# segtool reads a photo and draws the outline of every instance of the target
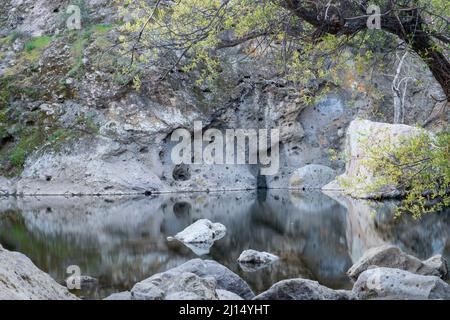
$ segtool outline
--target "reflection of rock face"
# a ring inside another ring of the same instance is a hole
[[[405,215],[397,219],[394,216],[395,202],[384,202],[380,203],[371,201],[359,200],[338,193],[330,192],[325,193],[337,201],[347,209],[347,225],[346,229],[349,252],[354,263],[369,249],[383,244],[390,243],[398,246],[407,253],[422,259],[426,259],[437,254],[441,254],[448,260],[450,256],[450,222],[449,209],[445,212],[427,215],[418,220],[414,220],[411,216]]]
[[[400,195],[403,191],[396,185],[383,184],[378,186],[382,172],[378,171],[376,172],[365,162],[373,157],[371,153],[375,147],[379,150],[385,150],[383,148],[398,147],[404,144],[404,140],[411,139],[424,134],[429,135],[430,133],[422,129],[401,124],[395,124],[379,123],[366,120],[353,120],[347,130],[345,145],[345,154],[348,159],[345,172],[339,179],[332,182],[328,185],[324,187],[324,190],[333,190],[340,189],[353,197],[363,199],[376,199],[381,197],[390,198]],[[377,185],[376,189],[372,190],[372,185]],[[351,187],[346,187],[350,183]]]
[[[199,219],[207,219],[227,226],[227,235],[216,242],[206,257],[219,262],[241,276],[258,294],[280,280],[300,277],[317,280],[322,284],[334,288],[347,288],[351,285],[345,271],[371,246],[389,242],[399,245],[404,251],[424,259],[438,253],[448,257],[449,219],[436,216],[426,217],[423,222],[403,221],[392,221],[387,214],[378,216],[374,220],[368,213],[369,207],[362,203],[346,204],[348,211],[336,201],[320,193],[291,193],[272,190],[265,194],[252,191],[247,193],[175,194],[151,198],[147,197],[92,197],[68,198],[58,197],[26,198],[0,203],[4,213],[0,213],[0,243],[7,248],[19,251],[29,256],[39,268],[49,273],[60,282],[67,277],[66,268],[70,265],[79,265],[83,274],[89,274],[99,280],[99,290],[93,296],[104,297],[113,292],[129,290],[136,283],[156,273],[165,271],[195,257],[191,251],[179,242],[167,242],[167,237],[178,233]],[[236,261],[241,252],[250,249],[269,252],[279,256],[280,260],[266,268],[252,273],[243,272]]]

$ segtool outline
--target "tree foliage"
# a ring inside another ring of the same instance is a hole
[[[407,212],[417,218],[426,213],[439,211],[446,207],[450,206],[450,130],[434,135],[424,132],[419,135],[403,140],[400,146],[388,143],[370,145],[367,151],[367,159],[363,161],[365,166],[375,173],[374,181],[365,192],[374,192],[386,185],[395,186],[406,195],[398,209],[398,213]]]
[[[144,1],[120,0],[124,22],[121,39],[125,55],[129,55],[130,63],[123,71],[137,72],[139,64],[164,66],[163,79],[176,67],[186,71],[201,70],[201,80],[212,80],[220,71],[220,49],[236,46],[251,40],[253,44],[247,49],[249,55],[271,52],[283,73],[291,80],[299,80],[306,84],[314,80],[316,85],[323,80],[339,80],[339,70],[348,67],[348,49],[353,47],[357,61],[373,62],[372,50],[377,49],[394,50],[402,45],[417,53],[427,64],[448,96],[450,85],[450,65],[446,57],[446,50],[450,41],[448,22],[450,11],[449,3],[445,0],[385,0],[369,1],[343,0],[339,1],[319,0],[312,1],[300,0],[162,0]],[[368,30],[367,25],[369,4],[381,7],[381,26],[384,31]]]
[[[175,70],[187,72],[200,83],[211,82],[219,76],[224,67],[223,50],[242,45],[248,57],[269,54],[280,75],[297,84],[306,102],[310,102],[320,91],[326,91],[330,84],[338,84],[342,79],[342,72],[353,66],[363,76],[372,64],[379,63],[375,58],[375,51],[388,53],[400,49],[409,50],[421,58],[441,85],[446,96],[442,100],[448,100],[450,96],[450,65],[448,57],[450,39],[449,30],[450,3],[446,0],[338,0],[210,0],[116,0],[121,3],[123,24],[120,38],[123,55],[128,58],[123,66],[123,73],[130,74],[136,87],[140,86],[142,73],[152,69],[161,71],[160,77],[165,78]],[[432,139],[427,136],[412,139],[399,148],[390,147],[374,149],[374,154],[383,154],[367,165],[387,173],[378,179],[378,183],[389,183],[402,186],[407,195],[401,209],[415,214],[437,210],[449,205],[449,156],[450,134],[446,132]],[[381,10],[381,30],[370,30],[367,25],[369,5],[378,5]]]

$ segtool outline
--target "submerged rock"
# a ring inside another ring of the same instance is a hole
[[[78,298],[73,295],[64,287],[60,285],[47,274],[40,270],[32,263],[30,259],[20,253],[7,251],[0,246],[0,300],[75,300]]]
[[[407,271],[391,268],[374,268],[365,271],[360,275],[353,288],[352,293],[359,299],[397,299],[401,300],[405,299],[450,299],[450,286],[440,278],[435,276],[427,276],[415,274]]]
[[[143,281],[136,284],[131,291],[132,298],[136,300],[218,300],[218,296],[216,292],[216,288],[217,284],[215,279],[211,277],[207,277],[203,278],[189,272],[181,272],[181,273],[171,270],[164,273],[157,274]]]
[[[311,164],[296,170],[293,174],[290,180],[289,184],[289,188],[294,189],[301,189],[305,190],[312,189],[320,189],[324,186],[331,182],[336,176],[336,172],[331,168],[323,165]]]
[[[238,260],[241,267],[244,271],[251,272],[264,268],[268,266],[278,260],[280,260],[278,256],[265,252],[259,252],[255,250],[247,250],[242,252]]]
[[[224,237],[226,233],[226,227],[219,223],[213,223],[207,219],[200,219],[177,234],[173,237],[169,237],[168,240],[171,241],[174,239],[181,241],[183,243],[195,253],[200,256],[203,255],[208,254],[210,249],[214,243],[216,241]]]
[[[275,284],[269,289],[254,298],[256,300],[352,300],[352,292],[341,290],[333,290],[321,285],[316,281],[298,278],[300,279],[290,279],[281,281]]]
[[[81,290],[91,290],[98,286],[98,280],[95,278],[88,276],[84,275],[80,275],[82,276],[72,276],[68,277],[65,281],[66,286],[70,289],[72,287],[79,285]]]
[[[445,260],[440,256],[433,257],[426,261],[422,261],[415,257],[407,254],[400,250],[397,246],[391,245],[381,245],[383,246],[376,247],[369,250],[348,270],[347,274],[355,281],[361,273],[373,266],[382,267],[395,268],[422,275],[429,275],[436,276],[446,279],[448,272]]]

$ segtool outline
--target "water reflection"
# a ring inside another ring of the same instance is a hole
[[[430,215],[418,223],[409,219],[393,220],[388,203],[376,209],[379,214],[372,216],[374,207],[364,202],[316,193],[290,193],[285,190],[275,190],[267,192],[247,192],[215,194],[179,194],[154,197],[76,198],[50,197],[16,199],[0,199],[0,243],[8,249],[23,252],[38,266],[60,282],[66,277],[66,268],[71,265],[79,265],[83,273],[99,279],[100,288],[87,294],[92,298],[102,298],[113,292],[128,290],[137,282],[151,275],[168,269],[196,257],[192,251],[177,241],[169,242],[166,238],[179,232],[202,217],[224,224],[227,228],[227,235],[215,243],[208,255],[201,258],[216,260],[242,276],[256,292],[261,292],[277,281],[288,278],[301,277],[314,279],[327,286],[335,288],[348,288],[352,285],[344,273],[368,247],[386,242],[398,244],[406,251],[425,259],[435,253],[443,253],[448,259],[450,251],[449,235],[450,231],[448,214]],[[241,269],[236,261],[242,251],[252,249],[270,252],[279,256],[280,260],[267,268],[250,273]]]

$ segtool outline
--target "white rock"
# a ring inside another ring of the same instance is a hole
[[[219,223],[213,223],[207,219],[200,219],[177,234],[176,234],[174,238],[182,242],[191,244],[194,243],[212,243],[224,237],[226,233],[226,227]]]
[[[168,272],[157,274],[143,281],[136,284],[131,291],[132,298],[136,300],[218,300],[218,296],[216,292],[216,288],[217,284],[215,279],[210,277],[202,278],[195,274],[187,272],[180,273],[168,271]]]

